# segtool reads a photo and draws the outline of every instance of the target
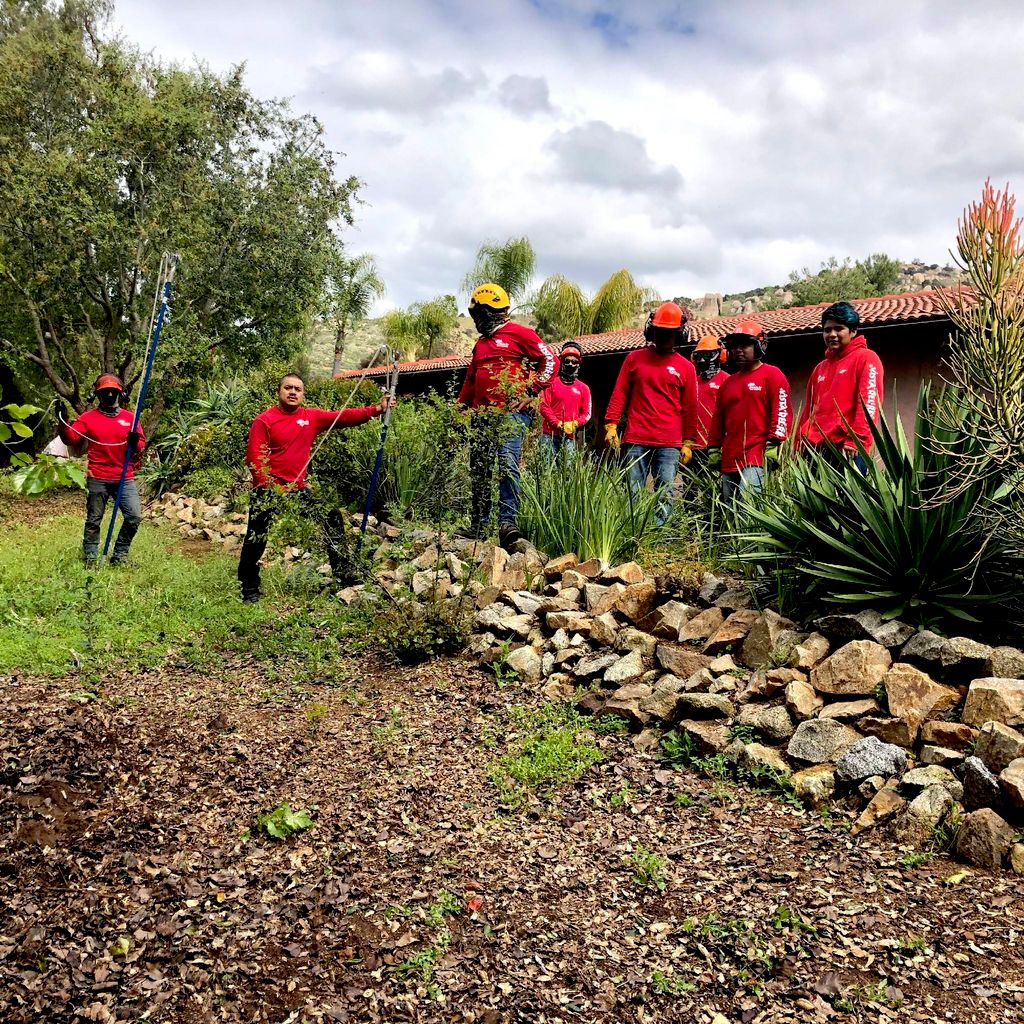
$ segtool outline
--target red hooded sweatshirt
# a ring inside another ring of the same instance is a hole
[[[575,421],[580,428],[591,419],[591,393],[589,387],[577,378],[572,384],[567,384],[556,376],[544,392],[540,409],[543,433],[550,435],[560,433],[559,424],[568,421]]]
[[[677,353],[660,354],[652,346],[630,352],[622,365],[605,414],[606,423],[618,423],[625,412],[627,423],[622,442],[653,447],[681,447],[683,441],[695,440],[697,421],[697,379],[692,363]]]
[[[518,323],[507,322],[496,330],[492,337],[480,337],[475,344],[470,364],[457,400],[459,404],[473,408],[488,405],[504,408],[509,387],[516,396],[530,390],[537,393],[548,387],[557,370],[558,360],[553,349],[543,341],[535,331]],[[536,364],[537,370],[533,370],[529,364]]]
[[[315,438],[334,423],[342,427],[355,426],[368,421],[377,413],[377,407],[373,406],[337,411],[301,407],[288,413],[275,406],[258,415],[250,427],[246,456],[255,487],[265,487],[274,482],[288,490],[301,490],[305,485],[307,468]]]
[[[87,477],[107,481],[119,481],[127,447],[127,436],[131,429],[134,415],[131,410],[120,410],[113,416],[105,414],[98,409],[88,409],[69,426],[62,426],[59,432],[62,439],[68,445],[80,444],[83,439],[90,442],[87,453]],[[145,447],[145,441],[139,424],[140,439],[127,470],[126,479],[133,479],[135,468]]]
[[[721,472],[734,473],[751,466],[763,466],[766,443],[770,440],[782,442],[788,435],[791,424],[791,395],[787,379],[777,367],[763,363],[755,369],[733,374],[722,385],[708,437],[709,446],[722,448]]]
[[[708,445],[708,434],[718,401],[720,389],[730,375],[723,370],[719,370],[715,377],[708,381],[703,379],[698,374],[697,383],[697,424],[694,448],[699,449],[705,449]]]
[[[841,351],[828,350],[809,378],[805,400],[797,430],[797,441],[813,446],[820,445],[827,439],[848,450],[856,450],[855,436],[869,451],[873,440],[868,421],[878,423],[883,397],[884,384],[882,363],[877,354],[870,350],[863,335],[856,335]]]

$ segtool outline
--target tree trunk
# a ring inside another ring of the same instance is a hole
[[[342,369],[341,364],[344,352],[346,336],[344,326],[342,325],[337,328],[335,343],[332,376],[336,376]]]

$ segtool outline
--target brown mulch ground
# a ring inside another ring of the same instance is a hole
[[[225,664],[214,678],[174,671],[106,680],[101,699],[78,703],[75,681],[11,681],[0,716],[0,1021],[142,1020],[191,1024],[214,1021],[709,1021],[720,1012],[730,1021],[1021,1021],[1024,1017],[1024,897],[1018,877],[973,872],[956,881],[960,866],[945,858],[908,870],[884,836],[850,836],[774,799],[670,769],[635,752],[628,737],[600,737],[606,758],[573,786],[512,815],[501,812],[486,766],[507,749],[508,705],[536,700],[459,660],[442,660],[411,671],[353,662],[350,677],[304,692],[244,661]],[[315,827],[282,842],[249,833],[256,815],[284,801],[313,812]],[[636,878],[644,852],[661,857],[666,867],[665,892]]]

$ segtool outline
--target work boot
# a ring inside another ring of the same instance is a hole
[[[259,602],[260,598],[260,591],[243,591],[241,598],[243,604],[255,604]]]
[[[504,523],[499,525],[499,545],[509,552],[514,552],[515,547],[525,542],[525,538],[521,533],[515,523]]]
[[[469,540],[478,540],[483,538],[486,532],[486,527],[482,524],[477,524],[455,530],[453,535],[457,538]]]

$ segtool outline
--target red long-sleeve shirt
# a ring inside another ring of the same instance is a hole
[[[788,435],[791,424],[791,395],[787,379],[776,366],[762,364],[753,370],[733,374],[722,384],[708,438],[709,446],[722,448],[721,469],[723,473],[737,472],[747,467],[763,465],[765,446],[769,440],[782,442]]]
[[[368,421],[377,413],[377,406],[370,406],[339,411],[301,407],[293,411],[285,411],[276,405],[257,416],[250,428],[246,456],[255,487],[264,487],[276,482],[288,490],[299,490],[305,486],[307,469],[315,437],[333,424],[343,427],[355,426]]]
[[[97,409],[87,409],[70,425],[62,425],[59,432],[62,439],[68,445],[80,444],[84,439],[89,442],[87,453],[87,477],[107,481],[118,481],[123,467],[127,446],[127,437],[132,427],[134,416],[132,410],[119,410],[116,415],[108,415]],[[140,438],[127,470],[126,479],[133,479],[136,466],[145,448],[145,440],[140,422],[139,429]]]
[[[806,395],[797,430],[797,441],[811,445],[821,445],[827,439],[848,450],[856,450],[855,436],[869,451],[873,441],[868,421],[878,423],[883,398],[884,374],[879,356],[867,347],[866,339],[858,334],[839,352],[827,351],[824,359],[818,364],[808,380]]]
[[[729,374],[720,369],[714,378],[706,380],[698,376],[697,381],[697,424],[694,448],[705,449],[708,445],[708,435],[718,400],[721,386],[729,378]]]
[[[480,337],[475,344],[465,380],[458,396],[458,403],[473,408],[488,405],[505,407],[509,390],[518,397],[531,388],[536,392],[547,389],[557,370],[558,360],[553,349],[543,341],[535,331],[518,323],[509,322],[499,327],[491,337]]]
[[[568,421],[575,421],[580,428],[591,419],[591,393],[588,385],[577,379],[571,384],[567,384],[556,376],[544,392],[540,409],[543,433],[551,435],[558,433],[559,424]]]
[[[692,363],[677,353],[661,354],[652,347],[630,351],[622,365],[605,414],[606,423],[618,423],[624,412],[627,420],[623,442],[655,447],[681,447],[683,441],[695,440],[697,420],[697,387],[696,374]]]

